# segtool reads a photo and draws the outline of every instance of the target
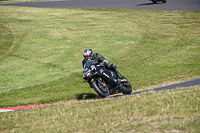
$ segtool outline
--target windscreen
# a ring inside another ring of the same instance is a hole
[[[84,66],[84,70],[85,72],[88,71],[88,70],[91,65],[91,64],[95,62],[96,61],[92,60],[87,62],[86,62]]]

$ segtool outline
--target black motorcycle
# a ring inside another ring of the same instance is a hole
[[[160,1],[163,3],[166,3],[166,0],[149,0],[152,1],[154,3],[156,3]]]
[[[84,71],[85,78],[90,85],[90,87],[94,88],[94,89],[98,94],[100,96],[103,98],[104,98],[110,95],[118,93],[129,94],[132,92],[132,87],[129,81],[122,75],[123,78],[119,80],[116,75],[115,72],[112,71],[107,69],[103,66],[94,65],[95,60],[91,60],[91,61],[86,62],[84,66]]]

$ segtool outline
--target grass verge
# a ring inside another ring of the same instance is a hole
[[[50,106],[40,108],[14,112],[2,113],[0,115],[1,120],[0,123],[0,132],[71,132],[141,132],[189,132],[198,133],[200,128],[199,129],[200,121],[200,98],[200,86],[193,86],[195,87],[181,88],[173,90],[147,93],[137,95],[112,99],[86,100],[82,100],[80,101],[74,100],[59,102]]]

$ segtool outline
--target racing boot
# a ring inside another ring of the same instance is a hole
[[[119,73],[117,73],[118,77],[118,78],[123,79],[123,76]]]
[[[117,77],[117,80],[120,82],[123,78],[123,76],[116,70],[118,69],[114,69],[114,71]]]
[[[118,80],[123,79],[123,76],[119,73],[115,64],[112,64],[113,70],[114,71],[116,75]]]
[[[116,72],[117,78],[119,82],[123,79],[123,76],[118,72]]]

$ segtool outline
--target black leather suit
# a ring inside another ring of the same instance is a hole
[[[94,66],[95,65],[97,65],[104,66],[108,69],[115,72],[117,75],[119,79],[121,76],[117,70],[116,66],[112,63],[108,63],[108,62],[101,54],[97,53],[93,53],[92,57],[91,55],[91,60],[95,60]],[[84,59],[82,62],[82,66],[84,67],[84,65],[86,62]]]

